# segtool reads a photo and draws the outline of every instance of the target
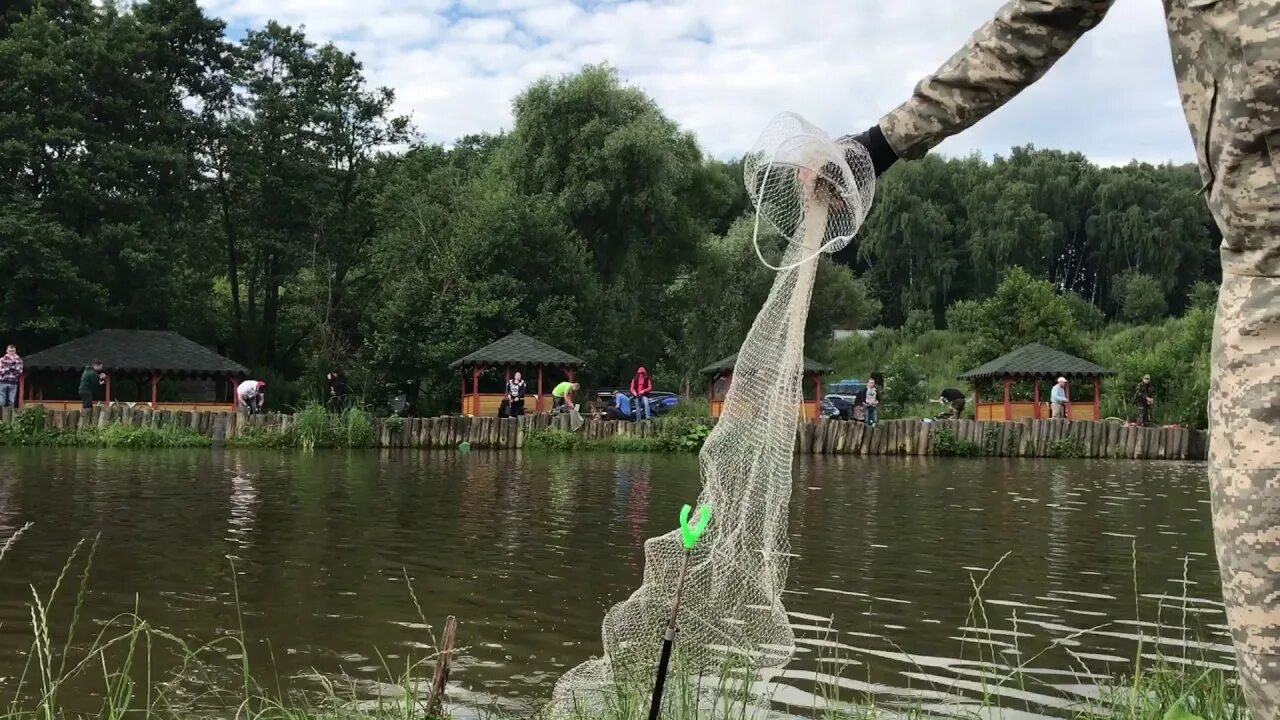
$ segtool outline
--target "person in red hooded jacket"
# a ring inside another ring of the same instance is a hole
[[[650,399],[653,389],[652,382],[645,367],[640,367],[630,386],[631,394],[636,399],[636,420],[644,420],[652,417]]]

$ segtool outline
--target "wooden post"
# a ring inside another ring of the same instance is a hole
[[[18,406],[22,406],[25,405],[26,399],[26,373],[24,370],[19,377]]]
[[[111,403],[111,374],[106,372],[105,391],[104,404],[109,407]]]
[[[426,704],[426,717],[438,717],[444,705],[444,689],[449,683],[449,670],[453,664],[453,645],[457,642],[458,626],[458,620],[450,614],[448,619],[444,621],[444,633],[440,639],[439,655],[435,658],[435,672],[431,677],[431,696]]]
[[[460,375],[460,413],[465,413],[467,408],[466,402],[467,398],[466,380],[465,375]]]
[[[238,384],[237,386],[236,378],[230,376],[229,381],[231,389],[231,414],[235,415],[239,408]]]
[[[544,369],[543,366],[539,365],[538,370],[538,378],[537,382],[538,392],[535,411],[536,413],[540,414],[542,410],[543,396],[544,391],[543,386]]]
[[[151,380],[151,406],[153,411],[158,409],[158,385],[160,379],[158,373],[153,373]]]
[[[975,380],[974,387],[974,412],[975,420],[980,420],[979,410],[981,401],[978,383]]]
[[[1041,420],[1041,410],[1040,391],[1038,377],[1033,377],[1034,397],[1033,415],[1035,420]]]
[[[474,368],[472,372],[472,416],[477,417],[480,415],[480,400],[478,386],[479,377],[481,372],[479,368]]]
[[[1004,418],[1006,422],[1012,421],[1011,388],[1012,381],[1010,377],[1006,376],[1003,383]]]
[[[1094,396],[1093,400],[1094,420],[1101,420],[1100,407],[1100,378],[1096,376],[1093,379]]]

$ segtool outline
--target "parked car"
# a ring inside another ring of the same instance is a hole
[[[676,393],[655,391],[650,394],[650,408],[653,418],[661,417],[679,404],[679,397]],[[596,391],[595,404],[600,407],[605,407],[612,404],[615,394],[620,392],[630,397],[629,388],[607,388]],[[631,420],[636,420],[636,407],[633,399],[631,411],[629,416]]]
[[[829,417],[826,413],[826,407],[829,406],[833,409],[835,413],[834,417],[845,420],[852,419],[855,403],[855,399],[851,397],[838,394],[828,394],[823,398],[824,416]]]
[[[838,406],[830,398],[822,398],[820,405],[821,418],[826,419],[831,419],[835,420],[842,419],[846,419]]]

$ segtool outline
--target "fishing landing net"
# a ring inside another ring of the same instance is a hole
[[[790,552],[787,530],[793,448],[801,415],[804,333],[819,254],[847,246],[873,203],[875,177],[866,148],[851,140],[836,141],[795,114],[783,114],[771,123],[745,161],[745,182],[757,213],[754,244],[762,262],[778,271],[770,293],[740,349],[719,422],[706,441],[699,458],[703,487],[699,502],[713,509],[710,527],[689,558],[668,691],[663,695],[665,711],[695,701],[706,717],[727,712],[728,695],[733,693],[734,717],[743,717],[744,703],[760,710],[767,701],[754,692],[749,700],[739,696],[762,677],[787,665],[795,650],[794,636],[782,602]],[[630,597],[608,610],[602,625],[603,654],[568,671],[556,684],[549,709],[552,717],[624,719],[646,716],[662,638],[671,610],[685,552],[679,530],[646,540],[643,583]],[[762,229],[785,240],[780,263],[771,265],[760,248]],[[736,675],[746,682],[726,682],[725,675]]]

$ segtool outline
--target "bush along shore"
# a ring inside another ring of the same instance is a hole
[[[513,419],[454,416],[432,418],[374,417],[357,407],[335,415],[314,404],[292,414],[243,415],[154,411],[117,405],[83,414],[79,411],[47,411],[37,406],[0,412],[0,446],[206,447],[217,446],[279,448],[387,448],[454,449],[464,444],[472,449],[525,449],[542,451],[697,452],[719,419],[676,416],[638,423],[590,420],[574,432],[568,416],[539,415]],[[1181,460],[1204,460],[1208,453],[1208,432],[1176,427],[1136,427],[1113,422],[1047,420],[1004,423],[967,420],[929,421],[916,419],[883,421],[872,429],[854,420],[798,423],[794,448],[796,454]]]
[[[264,639],[248,637],[240,621],[244,609],[230,572],[235,621],[226,633],[208,642],[153,625],[137,613],[125,613],[101,624],[86,616],[83,605],[89,589],[98,540],[86,538],[73,549],[52,587],[33,588],[27,671],[14,678],[10,701],[0,711],[0,720],[54,720],[65,718],[192,720],[235,717],[250,720],[444,720],[450,716],[496,720],[553,720],[538,707],[450,707],[449,664],[467,651],[466,622],[449,617],[439,638],[433,633],[407,573],[405,586],[417,614],[412,646],[425,648],[383,668],[382,684],[399,692],[362,696],[351,678],[330,677],[310,690],[281,686],[276,672],[248,660]],[[985,670],[980,691],[949,688],[941,677],[926,699],[883,701],[858,689],[859,665],[822,650],[817,673],[799,672],[793,677],[812,676],[809,707],[798,706],[792,693],[787,710],[797,717],[818,720],[924,720],[931,717],[1001,717],[1006,710],[1021,717],[1038,717],[1045,699],[1057,706],[1052,716],[1072,720],[1249,720],[1234,673],[1203,657],[1163,655],[1161,639],[1181,637],[1186,652],[1192,652],[1184,631],[1149,622],[1140,630],[1131,673],[1124,676],[1094,674],[1077,654],[1082,680],[1098,684],[1096,697],[1076,695],[1064,706],[1041,677],[1023,670],[1045,655],[1069,650],[1057,640],[1016,666],[980,641],[994,631],[976,578],[967,623],[982,632],[963,643]],[[752,717],[756,701],[772,699],[774,693],[751,682],[758,675],[750,664],[736,664],[696,677],[681,670],[678,651],[663,702],[663,720],[704,720]],[[652,673],[646,669],[622,676],[604,695],[602,705],[558,720],[643,720],[647,714]],[[10,536],[0,549],[0,562],[18,547],[29,524]],[[836,636],[832,620],[804,631]],[[481,688],[469,688],[471,697],[486,697]],[[705,704],[708,697],[716,699],[714,711]]]

